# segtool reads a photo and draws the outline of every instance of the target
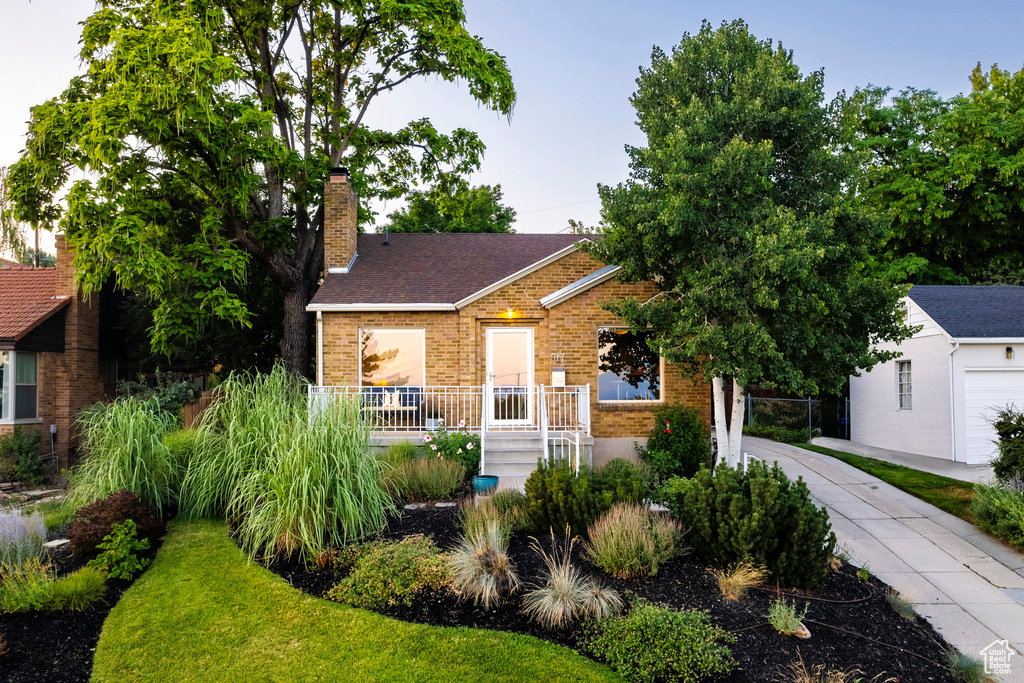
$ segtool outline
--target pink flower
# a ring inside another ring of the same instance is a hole
[[[467,444],[466,447],[468,450],[472,450],[473,448],[473,443],[471,442]]]
[[[465,427],[465,420],[460,420],[459,425],[457,425],[461,428]]]
[[[431,435],[429,434],[425,434],[423,438],[424,442],[424,443],[428,443],[432,441],[433,440]]]
[[[431,444],[431,446],[430,446],[433,451],[437,451],[437,447],[435,444]]]

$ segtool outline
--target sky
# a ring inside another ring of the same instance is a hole
[[[1024,21],[1024,2],[1015,1],[879,0],[773,0],[661,1],[551,0],[465,0],[468,29],[507,59],[519,95],[511,121],[476,105],[465,87],[432,79],[408,83],[377,102],[368,115],[375,127],[395,127],[426,115],[442,131],[462,127],[477,131],[488,148],[481,168],[470,180],[474,184],[501,184],[505,203],[518,211],[515,229],[521,232],[555,232],[566,229],[570,218],[595,226],[601,217],[596,185],[623,183],[629,171],[624,145],[643,145],[629,101],[640,66],[649,64],[653,45],[670,51],[686,32],[696,33],[705,18],[715,25],[741,17],[759,39],[775,39],[791,50],[803,74],[824,68],[826,97],[867,85],[930,88],[947,97],[970,89],[968,77],[976,63],[1016,71],[1024,67],[1024,43],[1018,36]],[[30,107],[58,94],[80,67],[77,57],[80,22],[95,8],[92,0],[0,0],[4,12],[0,35],[0,166],[14,162],[22,149]],[[401,204],[375,207],[382,215]]]

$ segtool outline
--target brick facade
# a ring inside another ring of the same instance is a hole
[[[603,302],[626,297],[647,298],[656,291],[651,283],[625,284],[613,278],[547,310],[540,303],[540,299],[592,273],[602,266],[583,253],[573,252],[453,312],[323,312],[323,384],[358,386],[359,348],[359,328],[424,328],[426,340],[426,384],[437,386],[481,386],[486,380],[486,329],[498,326],[532,327],[534,331],[534,383],[550,385],[552,367],[565,367],[567,385],[591,385],[591,428],[594,438],[645,438],[653,422],[650,403],[629,401],[604,403],[597,401],[598,351],[598,328],[623,324],[617,317],[601,308]],[[681,402],[699,409],[710,425],[712,403],[709,385],[684,379],[671,365],[664,364],[662,394],[665,402]]]

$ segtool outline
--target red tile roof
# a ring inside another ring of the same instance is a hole
[[[55,298],[56,280],[56,268],[13,267],[0,269],[0,342],[11,342],[19,340],[41,323],[70,302],[69,297]]]
[[[453,304],[564,249],[583,238],[573,234],[442,234],[403,233],[389,235],[390,246],[384,246],[384,234],[359,235],[357,241],[357,258],[348,274],[328,273],[310,305],[371,303],[400,304],[420,303]]]

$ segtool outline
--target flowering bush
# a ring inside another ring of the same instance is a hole
[[[432,454],[444,459],[455,460],[464,466],[469,477],[479,472],[480,453],[480,437],[469,432],[465,425],[465,421],[460,421],[457,427],[453,430],[449,431],[442,418],[435,432],[424,435],[424,445]]]

